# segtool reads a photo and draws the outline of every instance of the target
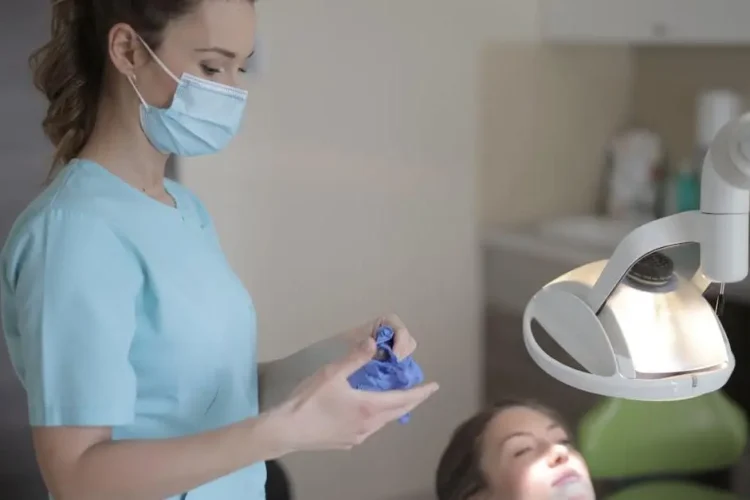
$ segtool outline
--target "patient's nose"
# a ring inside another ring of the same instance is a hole
[[[569,458],[569,451],[567,446],[562,445],[558,444],[554,444],[549,448],[548,462],[551,467],[555,467],[567,463]]]

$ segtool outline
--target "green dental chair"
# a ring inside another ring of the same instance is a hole
[[[718,487],[705,484],[696,479],[702,475],[728,472],[740,459],[744,452],[748,437],[747,418],[742,409],[720,391],[697,398],[668,402],[646,402],[615,399],[604,399],[582,418],[579,428],[579,445],[595,482],[610,485],[615,490],[604,500],[738,500],[737,496],[727,491],[729,484]]]

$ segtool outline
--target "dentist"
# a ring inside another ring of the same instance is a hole
[[[250,296],[225,259],[211,220],[202,203],[184,187],[163,178],[168,155],[194,156],[212,154],[227,146],[239,128],[248,94],[240,88],[240,77],[253,50],[255,12],[253,0],[53,0],[52,39],[32,56],[35,83],[50,101],[43,127],[56,149],[50,183],[19,217],[0,256],[0,311],[12,362],[26,390],[36,455],[48,488],[55,500],[263,500],[265,476],[264,462],[293,452],[350,448],[419,405],[438,388],[434,383],[405,391],[370,393],[351,389],[346,378],[374,356],[373,331],[383,323],[396,329],[396,352],[403,357],[417,346],[398,317],[381,318],[266,366],[256,365],[256,316]]]

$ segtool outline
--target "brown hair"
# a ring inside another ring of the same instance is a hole
[[[523,407],[532,409],[544,414],[562,424],[562,420],[557,413],[545,406],[532,401],[508,400],[497,403],[474,415],[457,427],[452,436],[441,458],[437,469],[435,487],[438,500],[468,500],[473,496],[479,493],[487,487],[486,480],[481,468],[482,444],[487,427],[495,417],[507,409]]]
[[[43,124],[44,131],[56,149],[52,165],[52,172],[78,155],[88,140],[94,128],[108,57],[107,51],[109,30],[118,23],[128,23],[155,51],[160,46],[162,33],[169,22],[190,12],[204,0],[52,0],[51,39],[31,55],[30,60],[35,85],[48,99],[49,105]]]

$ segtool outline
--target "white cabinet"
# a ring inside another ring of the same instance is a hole
[[[682,44],[686,45],[707,44],[741,45],[750,44],[750,0],[539,0],[539,13],[541,36],[544,41],[563,43],[610,43],[644,45]]]

